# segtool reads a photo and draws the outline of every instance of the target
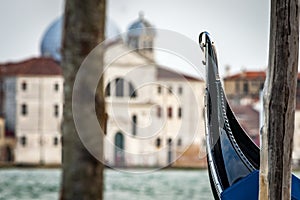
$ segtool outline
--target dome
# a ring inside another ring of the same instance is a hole
[[[61,51],[60,53],[62,37],[63,21],[63,17],[60,17],[52,23],[46,31],[42,39],[41,46],[41,52],[42,56],[47,57],[51,57],[57,61],[61,61]],[[119,39],[119,38],[114,37],[120,34],[120,31],[116,24],[111,20],[110,19],[106,19],[105,36],[107,38],[111,38],[112,41]]]
[[[139,14],[139,18],[128,27],[128,37],[138,37],[143,34],[149,35],[153,37],[155,36],[155,32],[154,29],[146,29],[149,28],[154,28],[151,24],[151,23],[147,21],[144,17],[144,15],[141,11]]]

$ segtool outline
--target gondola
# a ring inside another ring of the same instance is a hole
[[[217,57],[215,47],[208,33],[203,31],[199,37],[200,48],[204,52],[205,56],[204,62],[206,70],[206,84],[205,107],[205,118],[206,140],[208,171],[213,195],[215,199],[230,200],[246,199],[253,200],[258,199],[259,183],[260,150],[261,149],[253,142],[240,125],[230,107],[226,98],[219,75]],[[292,178],[292,199],[300,199],[300,180],[294,176]]]

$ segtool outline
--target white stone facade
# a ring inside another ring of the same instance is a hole
[[[166,166],[172,163],[193,143],[199,145],[205,136],[204,131],[203,111],[204,105],[204,82],[200,80],[187,77],[170,70],[167,70],[154,62],[134,52],[125,55],[110,63],[109,60],[111,51],[118,51],[122,52],[127,47],[121,44],[116,44],[108,49],[105,58],[106,64],[109,64],[104,76],[106,99],[106,110],[108,115],[107,130],[105,141],[104,155],[107,165],[121,167],[143,167]],[[134,90],[134,96],[130,96]]]
[[[61,164],[61,130],[63,98],[63,79],[61,75],[55,76],[50,75],[48,76],[43,75],[41,76],[9,76],[4,79],[5,96],[4,101],[5,114],[7,125],[10,130],[14,130],[16,139],[15,158],[15,163],[42,164]]]

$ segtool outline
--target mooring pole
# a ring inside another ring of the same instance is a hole
[[[294,125],[295,103],[298,67],[299,28],[299,23],[298,8],[299,4],[298,0],[272,0],[271,5],[269,57],[267,76],[264,92],[264,126],[262,134],[261,151],[260,176],[260,183],[259,200],[286,200],[291,199],[291,159],[293,144]]]

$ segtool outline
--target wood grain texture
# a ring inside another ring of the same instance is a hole
[[[290,194],[291,186],[291,159],[293,143],[294,125],[295,106],[298,66],[299,29],[298,0],[271,0],[271,23],[270,32],[269,55],[269,59],[266,84],[264,90],[264,104],[265,118],[262,138],[260,178],[260,200],[270,199],[274,200],[279,199],[286,200],[291,198]]]

